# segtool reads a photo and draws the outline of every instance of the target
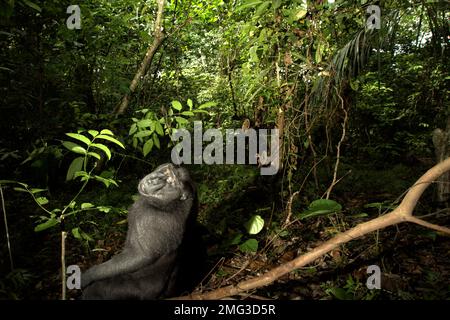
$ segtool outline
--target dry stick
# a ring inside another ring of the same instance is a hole
[[[287,215],[285,221],[283,225],[283,229],[289,224],[291,216],[292,216],[292,205],[294,198],[300,193],[300,189],[299,191],[294,192],[289,199],[287,206]]]
[[[323,157],[313,165],[305,177],[298,191],[297,191],[293,194],[291,196],[288,202],[287,210],[287,214],[282,229],[283,230],[290,224],[290,220],[292,215],[292,203],[295,196],[299,193],[300,193],[310,174],[314,169],[316,167],[326,158],[324,157]]]
[[[0,195],[1,197],[3,214],[5,227],[5,231],[7,240],[7,244],[9,255],[11,271],[14,270],[14,265],[12,256],[12,252],[10,242],[10,238],[8,226],[6,211],[5,204],[2,187],[0,183]]]
[[[411,187],[398,207],[390,213],[358,225],[345,232],[339,234],[307,253],[275,268],[268,271],[260,276],[228,286],[217,289],[210,292],[180,297],[177,299],[219,299],[230,296],[239,294],[245,291],[268,285],[284,275],[308,264],[343,244],[363,236],[371,232],[378,230],[404,222],[412,222],[450,235],[450,228],[440,226],[432,224],[412,216],[412,212],[425,189],[435,180],[445,172],[450,170],[450,157],[430,169]]]
[[[62,287],[62,300],[66,300],[66,272],[65,253],[65,241],[67,234],[67,232],[66,231],[62,231],[61,234],[61,267]]]
[[[342,135],[340,140],[338,143],[337,148],[337,152],[336,156],[337,156],[334,170],[333,179],[331,184],[328,189],[326,193],[326,199],[329,199],[331,192],[333,188],[337,183],[337,174],[340,161],[340,152],[341,146],[345,138],[346,132],[346,127],[348,119],[348,114],[344,106],[344,101],[340,95],[338,93],[338,96],[341,101],[341,107],[344,113],[344,120],[342,124]]]
[[[232,275],[226,279],[225,278],[225,283],[229,282],[230,281],[238,275],[247,268],[250,263],[251,260],[247,260],[241,267],[239,270]]]

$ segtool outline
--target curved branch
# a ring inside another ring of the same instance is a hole
[[[165,37],[162,24],[163,24],[164,12],[165,0],[157,0],[158,9],[155,22],[154,29],[154,39],[152,45],[148,48],[145,56],[139,68],[130,84],[129,88],[129,92],[125,94],[120,102],[116,107],[113,113],[117,115],[124,113],[128,106],[131,96],[135,91],[139,83],[145,75],[148,69],[152,62],[154,56],[163,41]]]
[[[402,222],[412,222],[450,235],[450,229],[448,228],[432,224],[413,216],[412,213],[419,199],[427,187],[435,180],[445,172],[450,170],[450,157],[430,169],[411,187],[398,207],[388,214],[360,224],[343,233],[337,235],[311,251],[300,256],[288,262],[270,270],[260,276],[252,278],[248,280],[242,281],[237,284],[224,287],[208,292],[201,294],[194,294],[177,298],[178,299],[220,299],[229,296],[236,295],[242,292],[264,286],[270,284],[284,275],[308,264],[343,244],[363,236],[371,232],[395,225]]]

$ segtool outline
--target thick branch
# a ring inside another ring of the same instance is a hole
[[[202,294],[196,294],[188,296],[180,297],[180,299],[219,299],[270,284],[284,275],[292,271],[308,264],[343,244],[372,232],[378,230],[403,222],[412,222],[450,235],[450,229],[445,227],[435,225],[412,216],[413,211],[418,200],[428,186],[441,175],[445,172],[450,170],[450,158],[449,158],[430,169],[413,185],[397,208],[388,214],[360,224],[345,232],[337,235],[311,251],[300,256],[267,272],[260,276],[241,282],[236,285],[232,285],[221,288]]]

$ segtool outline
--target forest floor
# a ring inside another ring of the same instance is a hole
[[[285,276],[269,286],[241,296],[242,299],[293,299],[297,300],[330,299],[450,299],[450,239],[415,225],[404,224],[381,231],[351,242],[316,261],[311,265]],[[239,227],[239,222],[234,224],[214,219],[204,219],[209,233],[204,236],[209,255],[208,264],[212,272],[202,283],[201,290],[210,290],[247,279],[309,251],[335,234],[376,216],[390,208],[397,197],[410,186],[423,170],[419,168],[400,167],[383,170],[361,168],[357,170],[353,169],[354,175],[336,187],[336,200],[345,207],[342,213],[308,220],[301,223],[294,224],[286,235],[274,238],[272,233],[268,232],[258,238],[261,248],[256,255],[242,253],[237,246],[224,245],[224,238],[229,238]],[[23,284],[6,279],[2,281],[0,297],[12,299],[58,299],[60,295],[59,253],[60,253],[59,233],[34,233],[28,217],[24,214],[18,221],[19,225],[10,226],[11,230],[20,230],[23,236],[12,236],[17,265]],[[91,265],[101,263],[120,251],[126,234],[126,224],[123,217],[105,215],[102,222],[106,229],[98,231],[94,247],[103,249],[92,253],[76,239],[69,238],[66,244],[67,252],[66,259],[67,265],[76,264],[83,270]],[[255,207],[271,206],[269,196],[264,203],[265,194],[253,185],[249,185],[246,192],[237,193],[223,191],[229,196],[217,197],[217,203],[200,203],[200,218],[213,212],[219,216],[234,219],[233,215],[245,212],[254,212]],[[367,290],[365,283],[368,276],[366,270],[369,265],[378,265],[382,271],[382,290]],[[432,208],[425,199],[431,199],[431,191],[417,207],[418,214],[428,214]],[[435,223],[446,225],[449,221],[448,214],[434,215],[429,220]],[[17,213],[32,210],[27,203],[21,203],[15,208]],[[69,298],[79,298],[79,291],[73,290],[68,292]],[[133,188],[129,187],[124,191],[130,193],[130,204]],[[116,190],[123,200],[124,190]],[[227,226],[223,229],[219,226],[222,222]],[[126,209],[127,204],[118,199]],[[13,241],[22,238],[21,242]],[[210,185],[209,192],[214,189]]]

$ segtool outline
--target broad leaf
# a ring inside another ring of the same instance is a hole
[[[174,100],[176,101],[172,101],[172,103],[171,103],[173,108],[179,111],[182,109],[182,104],[178,101]]]
[[[62,143],[64,147],[73,152],[79,154],[86,155],[87,153],[86,149],[82,147],[75,143],[69,141],[65,141]]]
[[[75,173],[81,171],[84,161],[84,157],[77,157],[79,158],[75,158],[70,165],[66,175],[66,181],[69,181],[75,178]]]
[[[252,235],[257,234],[261,231],[264,226],[264,221],[261,217],[260,215],[253,215],[250,219],[246,224],[245,226],[248,233]]]
[[[342,206],[338,203],[335,201],[327,199],[320,199],[313,201],[309,206],[307,210],[303,212],[299,215],[300,219],[304,219],[316,216],[332,214],[333,213],[337,213],[341,211],[342,210]]]
[[[191,110],[193,106],[193,103],[191,99],[187,99],[187,105],[188,105]]]
[[[74,133],[66,133],[66,135],[70,137],[80,141],[84,143],[88,146],[91,144],[91,140],[89,139],[85,136],[80,134]]]
[[[41,205],[44,205],[49,203],[48,199],[45,197],[38,197],[37,199],[36,197],[36,202]]]
[[[215,102],[209,102],[205,103],[199,106],[198,109],[206,109],[217,105],[217,103]]]
[[[185,119],[186,118],[176,116],[175,118],[176,122],[180,124],[181,125],[189,123],[189,120]]]
[[[108,135],[105,135],[101,134],[96,137],[97,138],[107,140],[114,143],[124,149],[125,149],[125,147],[121,142],[114,138]]]
[[[255,239],[250,239],[239,245],[239,249],[243,252],[256,252],[258,249],[258,241]]]
[[[114,136],[113,132],[111,130],[107,129],[102,129],[104,130],[101,130],[100,134],[105,135],[107,135]]]
[[[88,132],[93,138],[99,134],[100,133],[96,130],[88,130]]]
[[[144,157],[146,157],[148,153],[152,150],[153,144],[153,139],[150,139],[146,141],[143,147],[143,153]]]
[[[157,135],[154,134],[152,137],[153,139],[154,144],[159,150],[160,148],[160,141]]]
[[[73,228],[72,231],[73,236],[77,239],[80,240],[82,239],[78,226],[77,228]]]
[[[164,135],[164,131],[162,126],[160,122],[159,121],[155,121],[155,130],[158,135],[162,136]]]
[[[94,207],[94,205],[90,203],[82,203],[81,205],[81,209],[83,210]]]
[[[35,233],[36,232],[39,232],[45,230],[54,226],[58,224],[59,222],[58,220],[54,218],[51,218],[45,222],[38,225],[34,228]]]
[[[98,160],[102,159],[101,158],[99,154],[94,152],[88,152],[87,155],[91,156],[97,159]]]
[[[135,135],[136,138],[141,138],[150,136],[153,132],[154,131],[148,130],[142,130],[144,131],[140,131],[137,133]]]
[[[111,158],[111,152],[108,147],[102,144],[94,143],[90,146],[97,148],[101,150],[105,153],[108,158],[109,161]]]

